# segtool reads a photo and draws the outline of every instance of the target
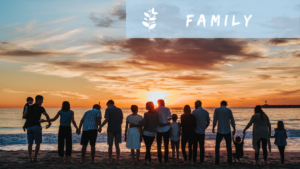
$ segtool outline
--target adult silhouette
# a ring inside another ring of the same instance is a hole
[[[156,110],[157,114],[158,112],[159,122],[159,126],[157,130],[157,145],[158,159],[161,164],[162,162],[162,154],[161,150],[162,136],[164,140],[164,150],[165,148],[164,155],[164,160],[165,164],[168,164],[169,145],[170,131],[169,133],[170,128],[170,124],[169,121],[172,117],[171,113],[169,109],[170,108],[165,107],[165,103],[163,99],[161,99],[157,101],[158,105],[158,107]]]
[[[271,152],[270,136],[271,134],[271,125],[268,117],[263,111],[261,107],[262,106],[256,106],[254,109],[254,114],[248,124],[243,131],[244,135],[246,131],[246,130],[250,128],[253,123],[253,128],[252,141],[253,147],[255,150],[255,161],[256,165],[258,161],[260,147],[260,143],[262,143],[262,145],[264,161],[265,165],[267,162],[267,158],[268,154],[267,149],[267,143],[269,146],[269,151]]]
[[[226,143],[227,155],[227,161],[230,165],[232,162],[232,156],[231,137],[231,132],[230,123],[233,128],[232,136],[233,135],[234,136],[236,130],[235,127],[235,121],[232,112],[229,108],[225,107],[227,106],[227,102],[226,101],[222,101],[221,103],[221,107],[215,109],[214,114],[213,121],[213,125],[212,132],[215,133],[215,127],[217,123],[219,123],[218,124],[215,148],[215,164],[219,164],[220,144],[223,138],[225,138]]]
[[[205,150],[204,146],[205,142],[205,131],[209,125],[210,123],[210,119],[209,114],[206,110],[202,108],[202,102],[199,100],[198,99],[195,103],[195,110],[193,110],[192,114],[195,116],[197,125],[196,124],[195,133],[195,144],[193,148],[194,153],[193,154],[193,161],[196,162],[197,156],[198,143],[199,143],[200,149],[200,163],[204,163],[204,156]]]

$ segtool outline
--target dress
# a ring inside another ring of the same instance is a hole
[[[140,132],[139,127],[131,127],[133,128],[129,128],[128,133],[127,142],[126,144],[127,148],[134,149],[140,149],[141,145],[140,140]],[[136,125],[140,123],[143,119],[142,116],[138,115],[134,115],[130,114],[132,115],[127,116],[126,121],[127,121],[131,124],[135,124]]]
[[[256,153],[259,152],[257,145],[258,140],[263,139],[267,140],[269,149],[269,151],[271,150],[271,146],[270,142],[268,126],[269,128],[271,125],[268,116],[265,114],[263,114],[263,119],[261,119],[261,117],[260,113],[255,113],[257,114],[253,115],[249,123],[248,122],[248,126],[251,126],[253,123],[253,135],[252,133],[253,141],[253,148],[254,148]]]

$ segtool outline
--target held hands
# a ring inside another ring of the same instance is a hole
[[[50,122],[47,126],[46,124],[46,128],[47,130],[50,126],[51,128],[51,124]]]
[[[244,136],[246,131],[244,130],[243,130],[243,134]]]
[[[126,143],[127,140],[127,134],[125,134],[125,138],[124,139]]]
[[[215,129],[213,127],[212,132],[213,133],[215,133]]]
[[[39,120],[40,123],[44,122],[46,122],[42,119]]]
[[[232,132],[232,136],[234,136],[236,132],[234,129]]]
[[[142,135],[140,135],[140,142],[142,142]]]
[[[80,134],[80,130],[78,129],[77,128],[76,132],[79,136]]]
[[[102,129],[101,125],[98,130],[99,133],[101,133]]]

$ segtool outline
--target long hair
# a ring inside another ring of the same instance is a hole
[[[279,130],[283,130],[285,128],[284,125],[283,121],[278,121],[277,124],[277,129]]]
[[[191,109],[189,105],[185,105],[183,110],[185,114],[191,114]]]
[[[262,111],[262,107],[258,105],[259,106],[256,106],[254,110],[256,115],[256,113],[260,113],[261,117],[261,120],[263,120],[263,115],[265,114],[263,110]]]
[[[153,113],[156,112],[154,107],[154,103],[150,101],[151,102],[147,102],[146,104],[146,108],[148,111]]]
[[[70,109],[70,103],[68,101],[64,101],[62,104],[62,109],[61,110],[65,112],[68,112]]]

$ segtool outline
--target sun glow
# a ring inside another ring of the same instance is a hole
[[[162,99],[164,99],[165,103],[170,103],[170,94],[171,96],[170,92],[166,91],[148,91],[146,92],[142,92],[138,94],[139,97],[142,102],[146,102],[151,101],[157,106],[157,100]]]

